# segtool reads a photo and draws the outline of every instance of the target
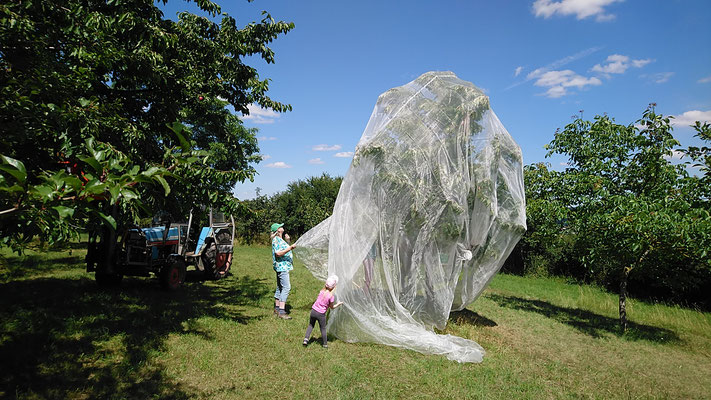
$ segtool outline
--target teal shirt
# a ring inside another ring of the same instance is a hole
[[[278,251],[287,249],[289,246],[281,237],[277,236],[272,239],[272,252],[273,266],[275,271],[280,272],[290,271],[293,270],[292,260],[292,252],[290,251],[280,257],[276,255],[277,250]]]

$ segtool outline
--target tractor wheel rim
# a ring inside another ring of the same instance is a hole
[[[177,284],[179,281],[179,273],[177,269],[172,269],[170,275],[170,283],[173,285]]]

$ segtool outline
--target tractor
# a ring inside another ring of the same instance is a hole
[[[172,223],[168,221],[146,228],[128,227],[119,235],[114,230],[106,229],[90,234],[86,259],[87,272],[94,272],[97,283],[102,286],[117,285],[124,276],[157,276],[162,287],[169,290],[176,290],[184,283],[188,267],[193,267],[204,279],[213,280],[224,278],[231,267],[235,231],[233,218],[229,216],[229,222],[222,213],[214,213],[210,209],[208,223],[195,231],[192,210],[187,223]]]

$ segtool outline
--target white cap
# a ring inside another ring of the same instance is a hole
[[[330,275],[326,281],[325,286],[329,289],[333,289],[336,285],[338,282],[338,276],[334,275]]]

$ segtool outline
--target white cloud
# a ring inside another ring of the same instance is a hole
[[[353,156],[354,154],[354,152],[341,152],[334,154],[334,157],[344,158],[348,158]]]
[[[524,67],[520,66],[516,68],[514,72],[514,77],[517,77],[522,72],[523,68]]]
[[[545,93],[547,97],[552,98],[558,98],[564,96],[568,93],[564,87],[562,86],[556,86],[549,88]]]
[[[505,90],[508,90],[531,80],[535,78],[541,74],[545,72],[557,69],[572,62],[587,56],[596,52],[603,48],[598,46],[586,49],[574,54],[555,61],[543,67],[538,68],[527,75],[526,80],[515,83],[506,88]]]
[[[650,59],[641,59],[637,60],[632,60],[632,63],[635,68],[640,68],[652,62],[654,60]]]
[[[682,126],[689,126],[694,125],[696,121],[705,122],[711,123],[711,110],[703,111],[695,110],[687,111],[679,115],[675,115],[671,121],[672,125],[681,127]]]
[[[673,72],[662,72],[660,73],[650,74],[646,74],[640,75],[640,79],[641,78],[647,79],[654,83],[658,83],[658,84],[667,82],[675,73]]]
[[[312,148],[313,151],[336,151],[341,149],[341,145],[334,145],[320,144],[313,147]]]
[[[672,154],[670,155],[665,155],[664,158],[668,160],[681,160],[684,155],[685,155],[682,151],[676,150],[672,150]]]
[[[277,138],[272,136],[270,137],[264,136],[258,137],[258,140],[261,141],[270,141],[277,140]]]
[[[575,15],[578,20],[585,19],[591,17],[595,17],[596,21],[600,22],[613,20],[615,15],[607,13],[605,9],[608,5],[624,0],[562,0],[558,1],[550,0],[536,0],[533,4],[533,12],[538,17],[548,18],[557,14],[562,16]]]
[[[249,113],[248,115],[243,115],[242,118],[244,120],[248,120],[256,124],[270,124],[274,122],[276,118],[278,118],[280,114],[270,109],[265,109],[257,105],[251,104],[247,106]]]
[[[325,162],[319,158],[309,159],[308,162],[310,164],[324,164]]]
[[[285,163],[285,162],[277,161],[279,162],[269,163],[271,164],[266,164],[266,167],[271,168],[292,168],[292,166]]]
[[[545,93],[546,97],[557,98],[570,94],[566,88],[573,87],[580,89],[590,85],[596,86],[602,84],[599,78],[593,77],[587,78],[577,74],[573,70],[551,71],[542,71],[539,69],[527,75],[529,78],[537,80],[533,85],[550,88]]]
[[[627,56],[616,54],[614,54],[607,57],[606,61],[602,64],[597,64],[591,69],[592,71],[604,74],[621,74],[631,67],[640,68],[648,64],[654,60],[650,59],[631,59]]]
[[[696,82],[700,83],[707,83],[711,82],[711,76],[707,76],[707,77],[700,79]]]

